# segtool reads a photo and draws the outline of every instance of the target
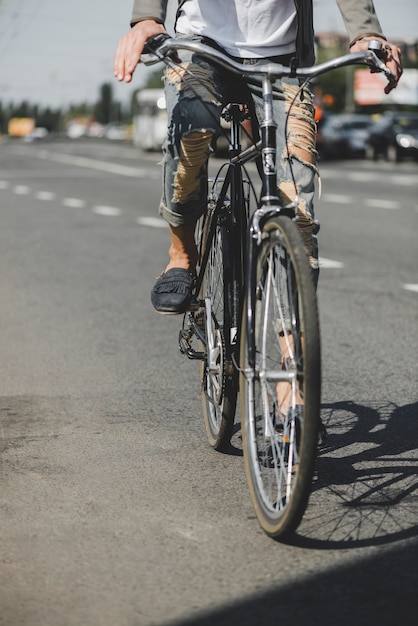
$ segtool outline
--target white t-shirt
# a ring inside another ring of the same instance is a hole
[[[259,58],[287,54],[295,51],[295,43],[297,24],[294,0],[187,0],[181,8],[179,17],[177,21],[176,30],[184,35],[197,34],[212,38],[230,54],[237,57],[248,58]]]

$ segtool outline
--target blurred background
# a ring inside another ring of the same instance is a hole
[[[117,84],[112,71],[113,57],[119,37],[129,28],[132,0],[121,0],[117,3],[107,3],[98,10],[96,4],[74,0],[71,4],[61,5],[52,0],[24,1],[0,0],[0,138],[17,138],[26,141],[45,141],[57,136],[73,139],[98,138],[128,142],[144,150],[158,150],[165,133],[165,104],[161,88],[161,69],[139,67],[132,85]],[[384,32],[401,47],[406,71],[398,88],[389,96],[383,95],[384,78],[365,69],[345,68],[319,78],[314,85],[318,126],[318,148],[322,158],[385,158],[394,161],[417,155],[418,97],[418,37],[415,32],[418,21],[418,3],[407,0],[399,0],[396,5],[388,0],[376,0],[375,4]],[[315,0],[317,61],[323,61],[346,51],[348,42],[342,20],[334,0]],[[170,0],[168,26],[172,28],[174,12],[177,2]]]
[[[167,258],[167,225],[158,214],[161,190],[160,145],[167,119],[159,69],[138,67],[132,85],[118,84],[113,75],[113,58],[119,38],[128,30],[133,0],[108,1],[0,0],[0,463],[1,555],[0,578],[0,625],[12,626],[253,626],[257,624],[365,626],[417,625],[418,496],[417,361],[417,224],[418,210],[416,153],[418,0],[374,0],[385,34],[402,48],[406,69],[400,85],[390,97],[384,97],[380,75],[350,68],[335,72],[314,85],[321,168],[315,212],[321,223],[319,297],[323,362],[322,418],[329,432],[328,447],[320,455],[308,509],[293,543],[270,542],[256,524],[245,481],[238,418],[230,455],[210,451],[201,418],[201,387],[197,364],[184,358],[178,349],[179,316],[156,316],[148,295]],[[316,0],[317,58],[321,61],[348,50],[345,31],[335,0]],[[255,163],[247,163],[249,177],[257,181]],[[213,175],[223,163],[215,158],[211,164]],[[170,1],[170,22],[176,2]]]

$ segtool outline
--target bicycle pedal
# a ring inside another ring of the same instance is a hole
[[[190,303],[187,310],[190,311],[197,311],[202,305],[200,300],[196,298],[193,298]]]
[[[191,332],[182,329],[179,333],[179,348],[180,352],[192,360],[204,360],[206,353],[197,351],[193,348],[191,344],[192,340]]]
[[[191,349],[191,341],[190,334],[188,331],[184,330],[180,330],[179,335],[179,348],[182,354],[187,354],[190,349]]]

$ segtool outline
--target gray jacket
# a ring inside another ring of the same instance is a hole
[[[376,35],[383,36],[379,22],[374,9],[373,0],[336,0],[344,20],[351,45],[362,36],[369,35]],[[297,12],[298,25],[296,43],[296,54],[299,66],[308,66],[314,64],[314,40],[313,17],[313,5],[312,0],[294,0]],[[146,19],[151,19],[164,24],[168,0],[134,0],[134,4],[131,25]],[[179,9],[186,0],[178,0]]]

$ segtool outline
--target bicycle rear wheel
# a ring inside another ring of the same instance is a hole
[[[241,418],[245,467],[252,502],[260,525],[269,536],[284,538],[295,530],[300,523],[308,502],[314,471],[319,423],[321,374],[320,369],[320,337],[316,295],[303,243],[296,225],[287,217],[281,216],[267,221],[262,230],[262,243],[256,252],[256,291],[254,297],[254,311],[255,365],[251,368],[248,357],[247,306],[244,307],[241,341]]]
[[[226,449],[229,445],[233,430],[238,388],[238,376],[231,360],[231,340],[230,297],[232,288],[229,247],[229,234],[226,226],[222,224],[222,220],[209,210],[206,216],[202,232],[202,257],[209,245],[208,257],[204,272],[200,294],[200,299],[205,305],[198,313],[200,325],[206,338],[206,345],[202,346],[206,357],[201,363],[202,397],[203,414],[208,441],[213,448],[220,451]]]

